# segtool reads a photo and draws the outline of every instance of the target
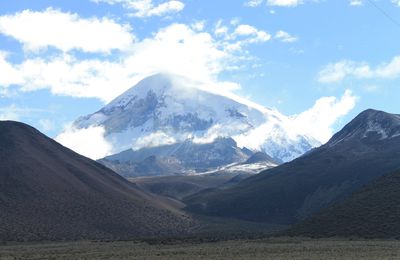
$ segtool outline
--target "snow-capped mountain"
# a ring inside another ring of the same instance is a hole
[[[237,143],[239,147],[245,147],[255,150],[262,150],[276,160],[287,161],[297,157],[319,144],[316,140],[310,137],[297,134],[288,125],[290,119],[277,111],[266,108],[232,94],[220,93],[216,87],[189,80],[181,77],[164,74],[157,74],[144,79],[97,112],[80,118],[74,122],[74,127],[80,129],[95,126],[104,127],[106,140],[112,144],[114,154],[131,148],[135,150],[145,147],[163,145],[181,142],[189,139],[195,143],[210,143],[218,137],[232,137]]]

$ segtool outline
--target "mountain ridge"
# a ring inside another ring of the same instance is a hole
[[[358,116],[337,133],[328,143],[290,162],[265,171],[257,175],[248,178],[235,186],[222,190],[215,190],[186,198],[187,209],[200,214],[213,215],[224,217],[231,217],[256,221],[266,221],[283,224],[293,224],[317,212],[321,209],[335,202],[344,198],[367,183],[384,174],[400,167],[400,136],[395,136],[390,139],[383,139],[374,134],[359,138],[341,138],[349,133],[362,133],[357,131],[365,122],[359,121],[360,116]],[[385,113],[387,118],[397,118],[397,115]],[[386,127],[397,127],[397,120],[393,124]],[[362,117],[366,113],[361,113]],[[341,142],[337,142],[340,137]]]
[[[392,114],[383,111],[371,109],[367,109],[362,112],[350,123],[343,128],[343,130],[335,134],[328,142],[331,146],[337,143],[346,138],[357,138],[362,139],[368,137],[369,134],[376,134],[381,139],[392,138],[400,135],[400,115]]]
[[[262,157],[257,160],[253,157],[251,161],[246,161],[255,154],[247,148],[238,148],[236,142],[231,138],[224,138],[220,137],[209,143],[195,143],[191,140],[187,140],[181,143],[175,143],[175,144],[144,148],[134,151],[130,149],[114,155],[108,156],[98,161],[125,177],[155,176],[182,175],[203,174],[208,172],[225,171],[234,170],[235,166],[242,168],[241,171],[246,172],[246,165],[249,173],[254,173],[256,169],[264,170],[279,165],[270,157],[262,152],[256,153]]]

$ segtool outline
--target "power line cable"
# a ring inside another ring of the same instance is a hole
[[[380,12],[387,18],[400,28],[400,22],[399,22],[383,9],[372,0],[367,0],[368,2]]]

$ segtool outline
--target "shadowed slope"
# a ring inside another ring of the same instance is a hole
[[[115,238],[131,238],[156,235],[171,235],[186,231],[190,223],[189,218],[181,213],[158,202],[156,198],[141,191],[133,185],[115,173],[98,163],[79,155],[55,142],[31,127],[21,123],[7,121],[0,123],[0,240],[61,240]]]
[[[376,238],[400,238],[400,171],[383,176],[347,199],[328,208],[297,225],[287,232],[289,235],[296,235],[318,237],[353,237]]]

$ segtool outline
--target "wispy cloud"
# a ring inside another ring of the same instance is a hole
[[[16,104],[11,104],[6,106],[0,107],[0,120],[8,120],[19,121],[23,121],[24,118],[29,117],[35,117],[39,114],[49,113],[49,111],[47,110],[35,108],[20,106]]]
[[[262,30],[258,30],[258,29],[252,26],[245,24],[241,24],[236,27],[236,28],[233,34],[233,37],[238,37],[243,36],[248,37],[246,40],[247,42],[252,43],[265,42],[271,39],[271,35],[266,32]]]
[[[41,131],[45,132],[49,132],[54,130],[56,127],[55,122],[53,120],[47,119],[39,119],[38,123]]]
[[[303,0],[267,0],[267,5],[272,6],[289,7],[295,7],[301,4],[303,4]]]
[[[256,7],[262,4],[263,2],[263,0],[249,0],[245,2],[244,5],[250,7]]]
[[[336,63],[329,64],[322,69],[318,74],[317,78],[319,82],[324,83],[337,83],[343,80],[348,77],[353,77],[359,79],[394,79],[400,77],[400,56],[395,56],[390,62],[386,62],[379,65],[374,68],[365,62],[357,62],[349,60],[343,60]]]
[[[365,0],[349,0],[349,4],[352,6],[363,6],[365,4]],[[398,7],[400,7],[400,0],[391,0],[391,3]]]
[[[400,0],[392,0],[392,3],[399,7],[400,7]]]
[[[177,13],[183,10],[185,6],[183,2],[174,0],[168,1],[163,2],[157,5],[153,4],[153,0],[92,0],[92,2],[101,3],[106,3],[111,5],[118,4],[122,4],[123,7],[130,11],[132,16],[143,18],[155,16],[163,16],[172,14]]]
[[[256,7],[261,6],[264,2],[266,6],[275,7],[296,7],[301,5],[307,2],[311,2],[316,3],[320,2],[322,0],[248,0],[244,2],[244,6],[249,7]],[[361,1],[363,0],[351,0],[351,2]],[[272,13],[276,13],[273,10]]]
[[[352,6],[361,6],[365,3],[364,2],[363,0],[351,0],[349,2],[351,7]]]
[[[22,109],[18,107],[14,104],[4,107],[1,107],[0,110],[0,120],[8,120],[19,121],[22,115],[29,111],[25,110],[27,109]]]
[[[294,42],[298,40],[298,37],[292,35],[287,32],[280,30],[275,34],[275,38],[281,41],[286,43],[290,43]]]
[[[216,39],[226,51],[231,52],[240,52],[244,50],[248,45],[255,44],[263,43],[267,42],[272,39],[272,36],[266,31],[255,27],[248,24],[241,24],[238,19],[233,19],[228,25],[221,20],[216,23],[214,30],[214,35]]]

